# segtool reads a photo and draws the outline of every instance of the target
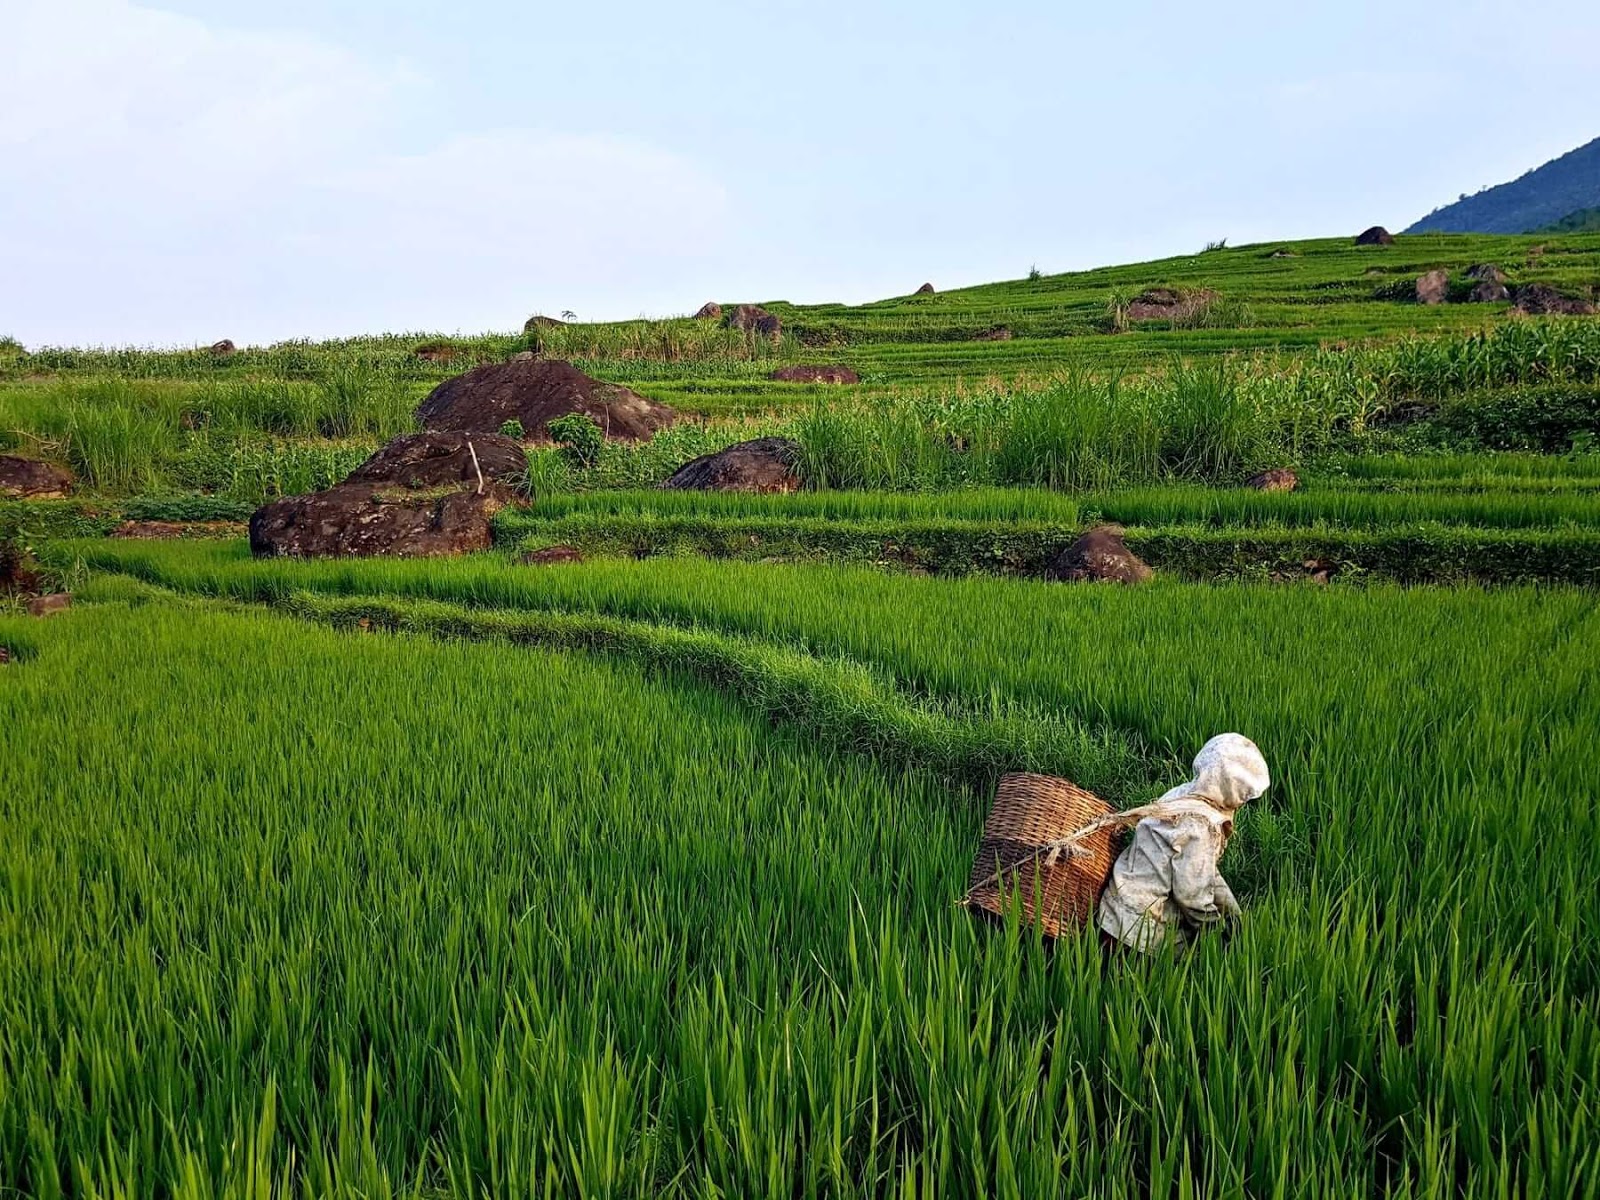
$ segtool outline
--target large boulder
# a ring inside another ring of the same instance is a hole
[[[1299,482],[1297,474],[1289,468],[1274,468],[1259,473],[1248,480],[1245,486],[1254,490],[1268,492],[1293,491],[1298,487]]]
[[[723,313],[722,306],[715,302],[706,302],[694,315],[695,319],[716,319],[721,317]]]
[[[1430,306],[1440,305],[1447,302],[1449,289],[1449,273],[1442,269],[1436,269],[1425,273],[1416,280],[1415,293],[1417,303]]]
[[[526,320],[524,326],[524,332],[533,332],[540,329],[548,329],[561,327],[567,325],[565,321],[539,314],[535,314]]]
[[[235,343],[229,339],[224,339],[210,345],[209,351],[213,356],[220,357],[232,356],[236,351]]]
[[[1569,296],[1548,285],[1535,283],[1518,287],[1514,293],[1515,307],[1518,311],[1531,315],[1589,315],[1595,312],[1594,306],[1586,300]]]
[[[764,437],[736,444],[716,453],[695,458],[678,469],[660,487],[675,490],[708,490],[765,493],[789,493],[799,489],[802,482],[796,470],[802,449],[798,443],[783,437]]]
[[[1507,282],[1507,277],[1496,265],[1484,263],[1471,266],[1465,272],[1466,278],[1476,281],[1486,281],[1498,284],[1503,284]]]
[[[1148,581],[1153,575],[1152,569],[1128,549],[1119,531],[1108,527],[1091,529],[1061,553],[1047,572],[1047,576],[1066,582],[1112,582],[1135,584]]]
[[[915,292],[916,295],[930,295],[935,294],[935,289],[931,282],[924,282]]]
[[[1469,295],[1469,301],[1476,303],[1492,303],[1509,301],[1511,293],[1505,283],[1486,279],[1475,285]]]
[[[63,468],[50,463],[18,456],[0,455],[0,497],[11,499],[56,499],[65,497],[70,491],[73,483],[73,476]]]
[[[389,483],[411,489],[476,486],[479,481],[516,488],[527,473],[527,457],[517,440],[495,433],[427,432],[398,435],[353,471],[344,482]]]
[[[767,378],[774,381],[787,382],[848,384],[860,383],[860,376],[850,368],[839,366],[811,365],[795,365],[777,369],[771,372]]]
[[[508,421],[517,419],[530,439],[547,438],[547,423],[554,418],[577,412],[591,417],[611,439],[645,441],[676,418],[674,411],[621,386],[594,380],[565,361],[517,357],[508,362],[482,366],[443,382],[430,393],[417,410],[417,419],[426,430],[483,433],[495,433]]]
[[[475,487],[442,493],[409,491],[361,482],[346,482],[321,492],[278,499],[257,510],[248,523],[251,552],[260,557],[284,556],[307,557],[360,556],[432,557],[489,549],[492,542],[491,519],[510,498],[509,490],[492,484],[479,494]]]
[[[1355,240],[1356,246],[1385,246],[1394,244],[1394,237],[1383,226],[1374,226],[1359,234]]]
[[[781,333],[781,319],[758,305],[741,304],[723,316],[723,326],[745,332],[752,332],[765,336],[775,338]]]

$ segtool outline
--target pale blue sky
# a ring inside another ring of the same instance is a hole
[[[933,282],[938,288],[1185,252],[1224,235],[1234,242],[1349,234],[1375,222],[1399,228],[1461,192],[1505,179],[1600,134],[1600,6],[1589,1],[1270,4],[633,3],[377,0],[0,0],[0,330],[31,344],[247,342],[392,330],[513,328],[529,312],[571,309],[591,319],[690,312],[706,299],[869,300]]]

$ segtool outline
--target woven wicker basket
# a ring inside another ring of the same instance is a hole
[[[1036,854],[1040,847],[1064,838],[1096,819],[1112,814],[1111,807],[1094,795],[1061,778],[1013,772],[1002,777],[970,878],[965,904],[1001,917],[1015,894],[1028,921],[1036,921],[1051,938],[1087,923],[1113,867],[1115,830],[1108,827],[1083,839],[1081,856],[1061,854],[1053,863]]]

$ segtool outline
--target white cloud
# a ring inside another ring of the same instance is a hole
[[[240,341],[397,328],[508,327],[538,303],[597,303],[606,294],[664,295],[675,270],[714,251],[726,234],[723,188],[677,155],[621,140],[526,128],[462,134],[419,148],[408,130],[423,127],[430,84],[403,62],[376,62],[326,42],[296,35],[229,30],[119,0],[22,0],[0,0],[0,24],[9,34],[0,61],[0,254],[7,282],[0,290],[0,330],[28,342],[206,342],[225,335]]]

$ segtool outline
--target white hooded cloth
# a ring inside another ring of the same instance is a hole
[[[1233,813],[1245,803],[1262,795],[1270,784],[1268,768],[1256,744],[1241,735],[1230,732],[1213,738],[1203,746],[1193,761],[1194,780],[1170,790],[1157,801],[1165,811],[1140,820],[1127,847],[1118,858],[1099,905],[1099,925],[1108,935],[1142,952],[1153,952],[1164,944],[1170,926],[1180,933],[1236,915],[1240,910],[1229,886],[1217,869],[1232,829]]]

